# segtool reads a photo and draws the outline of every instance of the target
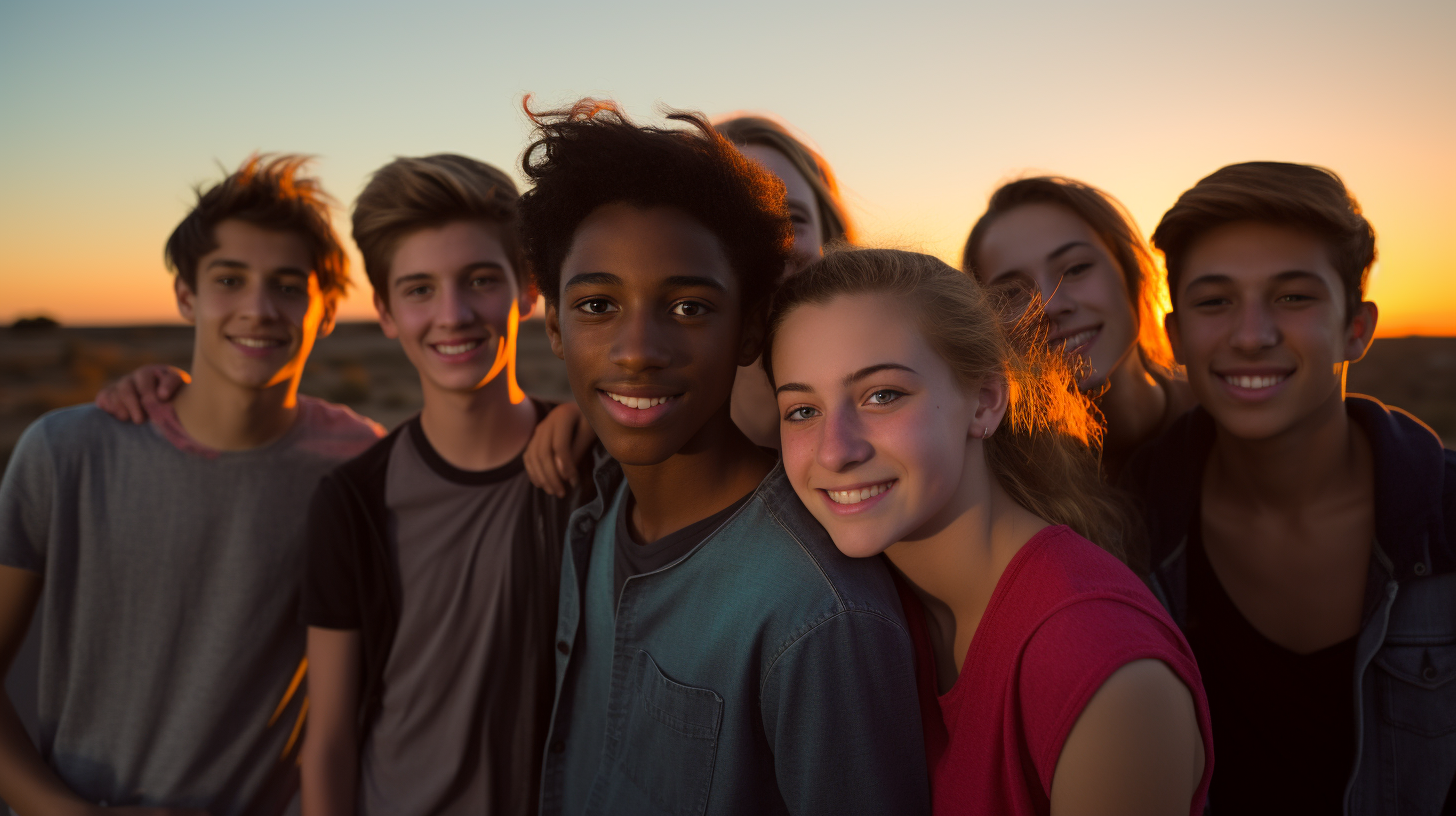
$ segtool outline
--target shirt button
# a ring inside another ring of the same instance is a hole
[[[556,647],[559,652],[564,655],[569,654],[570,649],[569,644],[563,640],[557,642]]]
[[[1427,681],[1433,681],[1436,679],[1438,672],[1433,666],[1426,666],[1422,672],[1422,677]]]
[[[550,752],[557,754],[563,753],[565,749],[565,744],[563,740],[557,739],[550,744]]]
[[[1413,572],[1420,577],[1426,575],[1428,568],[1424,562],[1419,562],[1414,565]]]

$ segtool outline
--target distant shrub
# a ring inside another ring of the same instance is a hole
[[[20,331],[29,331],[53,329],[59,327],[59,322],[49,316],[41,315],[35,316],[23,317],[16,320],[12,325],[12,329]]]

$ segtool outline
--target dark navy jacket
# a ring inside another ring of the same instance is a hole
[[[1376,540],[1369,568],[1361,630],[1356,641],[1355,688],[1356,758],[1345,794],[1345,814],[1441,814],[1456,777],[1456,452],[1443,449],[1440,440],[1415,418],[1370,398],[1349,395],[1345,409],[1372,442],[1375,473]],[[1214,421],[1205,410],[1196,407],[1132,460],[1122,480],[1141,500],[1150,532],[1150,587],[1182,627],[1187,613],[1186,535],[1200,499],[1202,474],[1215,437]]]

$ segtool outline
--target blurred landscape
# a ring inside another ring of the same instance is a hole
[[[33,320],[0,330],[0,465],[7,461],[18,438],[28,424],[49,410],[92,400],[100,387],[149,362],[187,367],[192,353],[192,329],[180,325],[80,328],[56,326],[45,320]],[[345,405],[391,428],[418,411],[422,400],[417,376],[397,343],[383,336],[375,322],[341,323],[312,353],[300,391]],[[1348,391],[1370,395],[1414,414],[1440,434],[1448,448],[1456,445],[1456,337],[1410,337],[1377,340],[1363,361],[1350,368]],[[551,352],[540,319],[522,322],[518,345],[518,379],[524,391],[556,402],[571,397],[563,365]]]

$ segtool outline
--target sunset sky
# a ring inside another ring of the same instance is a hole
[[[1089,181],[1122,199],[1147,233],[1180,192],[1221,165],[1254,158],[1323,163],[1344,176],[1379,233],[1381,257],[1369,296],[1381,305],[1381,335],[1456,333],[1456,2],[1281,2],[879,2],[554,2],[505,3],[117,2],[28,1],[0,4],[0,322],[43,312],[70,324],[176,321],[162,243],[189,206],[192,185],[212,182],[254,150],[311,153],[328,188],[347,206],[372,170],[395,156],[459,151],[514,170],[529,134],[519,101],[529,91],[544,106],[590,94],[615,97],[639,118],[651,119],[660,104],[720,115],[737,110],[770,111],[809,135],[836,168],[867,243],[923,249],[955,263],[969,227],[997,182],[1026,173],[1054,172]],[[361,268],[344,311],[344,317],[372,316]]]

